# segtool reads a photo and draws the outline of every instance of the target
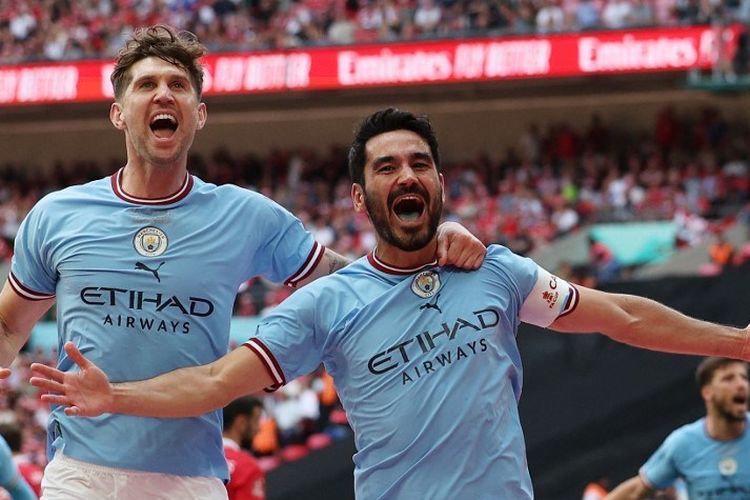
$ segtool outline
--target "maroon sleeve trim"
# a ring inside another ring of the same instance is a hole
[[[274,382],[272,385],[265,389],[268,392],[273,392],[282,386],[286,383],[283,371],[275,357],[267,346],[258,338],[253,338],[242,345],[252,350],[258,356]]]

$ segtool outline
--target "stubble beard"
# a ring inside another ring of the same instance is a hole
[[[425,191],[417,189],[405,189],[390,193],[385,208],[375,196],[369,196],[366,189],[364,200],[367,211],[375,230],[381,239],[387,243],[401,250],[409,252],[420,250],[432,241],[436,233],[439,224],[443,205],[441,188],[434,198],[430,197]],[[401,229],[399,234],[391,228],[388,217],[393,198],[410,192],[419,194],[426,200],[427,224],[414,229]]]
[[[717,402],[715,405],[719,416],[726,421],[732,423],[744,422],[746,419],[746,410],[741,411],[739,414],[735,413],[730,407],[731,403],[727,404],[722,402],[721,404]]]

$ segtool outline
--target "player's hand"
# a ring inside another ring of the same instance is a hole
[[[106,375],[101,369],[84,357],[75,345],[71,342],[67,342],[64,347],[66,353],[78,366],[80,370],[76,372],[63,372],[55,368],[43,364],[33,363],[30,368],[35,376],[30,379],[31,384],[47,392],[41,396],[42,400],[52,404],[64,406],[64,412],[71,416],[98,416],[107,411],[113,399],[112,388]]]
[[[437,256],[438,265],[443,266],[449,265],[464,269],[478,269],[481,265],[484,259],[486,252],[486,248],[484,244],[462,225],[455,222],[444,222],[437,229]]]

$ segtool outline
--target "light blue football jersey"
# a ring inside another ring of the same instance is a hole
[[[681,478],[686,482],[689,499],[746,500],[750,497],[750,434],[747,430],[750,423],[750,414],[747,418],[746,431],[739,438],[729,441],[719,441],[712,438],[707,434],[705,417],[673,431],[640,470],[641,477],[652,487],[660,489],[670,486],[677,478]]]
[[[102,368],[113,382],[146,379],[177,368],[210,363],[227,352],[233,304],[239,285],[253,276],[264,276],[273,281],[296,283],[312,270],[324,252],[294,215],[260,194],[231,185],[216,186],[189,175],[178,193],[155,201],[131,197],[120,188],[120,173],[80,186],[71,187],[44,197],[29,213],[18,232],[9,281],[17,293],[30,300],[56,296],[59,346],[68,340],[76,344],[85,356]],[[196,418],[162,419],[107,414],[96,418],[71,418],[55,407],[49,423],[50,454],[57,450],[76,459],[106,466],[183,475],[228,477],[221,436],[221,411],[215,411]],[[64,371],[73,370],[73,364],[61,349],[57,367]]]
[[[10,495],[13,500],[36,500],[36,496],[20,473],[13,460],[12,452],[4,438],[0,436],[0,487],[4,488]]]
[[[260,323],[255,337],[244,344],[262,359],[277,385],[315,369],[322,361],[333,378],[354,433],[357,451],[354,457],[356,497],[364,499],[528,499],[533,497],[517,404],[522,388],[522,365],[515,337],[520,319],[535,321],[522,311],[537,308],[535,323],[546,326],[575,306],[578,291],[539,268],[533,261],[515,255],[502,246],[490,246],[480,270],[470,272],[433,265],[407,270],[386,266],[371,254],[330,276],[321,279],[296,292]]]

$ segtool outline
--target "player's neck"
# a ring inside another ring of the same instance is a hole
[[[435,238],[424,247],[415,251],[406,251],[382,241],[382,239],[378,241],[375,251],[375,257],[385,264],[398,268],[416,268],[430,263],[435,260],[437,247],[437,241]]]
[[[185,182],[186,170],[186,166],[162,167],[157,167],[139,164],[129,161],[122,172],[121,183],[122,190],[129,195],[140,198],[154,199],[167,197],[177,192]]]
[[[714,415],[709,413],[706,418],[706,428],[707,432],[712,439],[720,441],[728,441],[736,439],[742,435],[746,429],[746,420],[730,420],[724,417],[718,415]]]

